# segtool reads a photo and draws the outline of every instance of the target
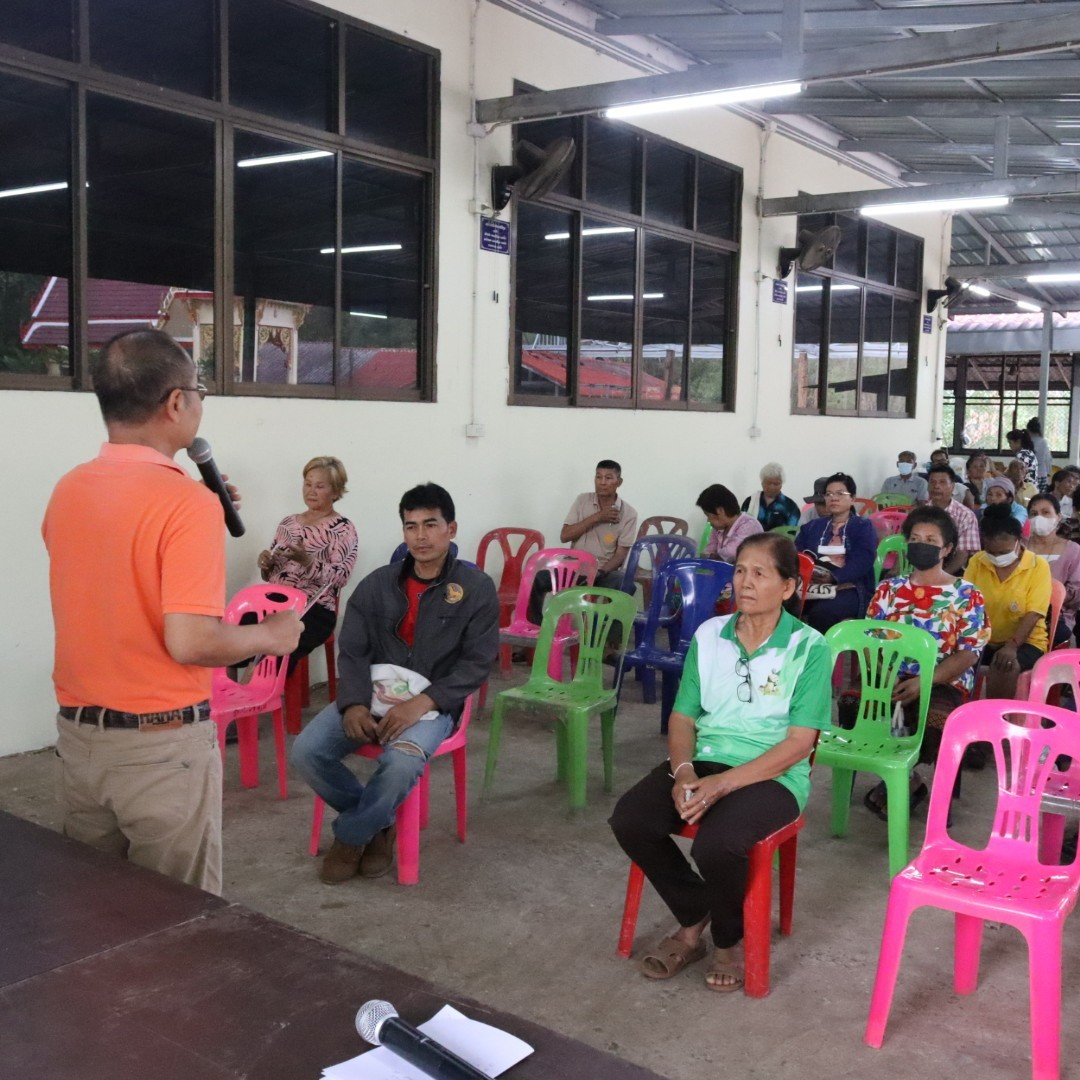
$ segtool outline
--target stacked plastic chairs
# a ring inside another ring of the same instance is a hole
[[[481,570],[487,572],[487,558],[491,544],[497,544],[502,556],[502,573],[497,583],[497,591],[500,607],[500,626],[507,626],[511,621],[521,582],[525,561],[533,553],[533,549],[544,550],[545,542],[543,534],[539,531],[522,527],[500,527],[486,533],[481,539],[477,549],[476,564]]]

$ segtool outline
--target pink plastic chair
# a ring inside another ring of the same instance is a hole
[[[954,988],[959,995],[976,990],[983,925],[987,918],[1014,926],[1024,935],[1029,947],[1030,1016],[1033,1080],[1057,1080],[1060,1062],[1061,944],[1065,918],[1076,904],[1080,881],[1076,864],[1048,867],[1038,862],[1040,803],[1054,772],[1054,760],[1060,753],[1080,758],[1080,734],[1075,713],[1029,702],[985,700],[960,705],[946,722],[934,777],[922,852],[892,880],[873,994],[864,1039],[869,1046],[881,1048],[910,915],[918,906],[932,906],[955,912]],[[998,800],[987,847],[978,851],[950,837],[946,826],[951,794],[965,748],[973,742],[991,742],[998,775]]]
[[[398,883],[402,885],[416,885],[419,877],[419,835],[421,830],[428,827],[430,761],[417,783],[396,812]],[[433,758],[448,754],[453,755],[458,840],[463,844],[466,840],[467,808],[467,733],[477,695],[473,694],[467,699],[457,729],[434,751]],[[314,801],[309,853],[317,857],[325,807],[324,801],[316,794]],[[383,747],[376,745],[364,745],[356,752],[361,756],[373,759],[380,757]]]
[[[879,541],[885,536],[899,534],[911,508],[901,510],[891,508],[879,510],[869,515],[871,521],[874,527]]]
[[[535,577],[540,571],[549,571],[551,578],[553,594],[576,585],[582,576],[590,586],[594,584],[598,568],[597,560],[591,553],[575,549],[557,548],[541,550],[530,557],[525,565],[512,618],[509,625],[500,630],[500,670],[506,675],[511,669],[511,651],[513,646],[534,647],[541,627],[528,619],[528,607]],[[553,679],[562,680],[563,654],[566,645],[572,645],[575,639],[568,622],[565,630],[560,628],[556,633],[551,654],[549,673]]]
[[[230,678],[225,668],[215,668],[212,673],[211,718],[216,724],[223,765],[225,758],[225,736],[228,725],[235,721],[237,729],[241,782],[245,788],[258,786],[258,716],[269,711],[273,714],[280,798],[287,798],[287,788],[283,694],[288,660],[274,656],[259,657],[249,682],[242,684]],[[225,623],[239,624],[245,615],[254,614],[259,622],[268,614],[290,610],[303,611],[309,599],[303,591],[279,584],[258,584],[241,589],[228,604],[224,616]]]
[[[310,704],[310,675],[307,655],[298,662],[291,676],[287,677],[285,687],[286,717],[286,729],[289,734],[298,735],[301,729],[302,709]],[[335,701],[336,694],[335,632],[332,632],[323,645],[327,672],[328,700]],[[335,605],[335,619],[337,616],[337,605]]]
[[[533,548],[543,550],[545,542],[543,534],[539,531],[522,527],[500,527],[485,534],[481,539],[477,550],[476,563],[479,569],[486,572],[486,559],[491,544],[497,542],[502,553],[502,572],[497,584],[497,591],[500,607],[500,626],[507,626],[512,621],[516,600],[518,596],[524,565]],[[515,546],[511,543],[512,538],[520,538]]]

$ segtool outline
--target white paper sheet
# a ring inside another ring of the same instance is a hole
[[[496,1077],[532,1053],[534,1049],[524,1041],[497,1028],[468,1018],[447,1004],[430,1020],[419,1026],[419,1030],[491,1077]],[[326,1068],[322,1075],[330,1080],[431,1080],[426,1075],[384,1047],[377,1047],[343,1063]]]

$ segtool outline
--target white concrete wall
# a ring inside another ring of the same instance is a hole
[[[396,502],[403,489],[427,478],[443,483],[457,500],[462,551],[473,554],[479,535],[496,525],[519,524],[541,528],[552,542],[573,495],[589,487],[595,460],[612,455],[624,464],[624,495],[643,514],[674,513],[702,525],[693,500],[707,483],[724,482],[741,496],[752,491],[760,464],[774,459],[786,464],[790,494],[800,501],[815,477],[842,468],[854,474],[863,493],[875,492],[903,446],[927,454],[940,427],[940,332],[919,338],[917,418],[890,421],[793,416],[789,413],[792,309],[771,304],[770,282],[755,283],[756,271],[773,274],[778,246],[794,242],[794,218],[767,220],[758,239],[759,128],[727,111],[653,118],[648,128],[743,167],[745,174],[737,410],[731,414],[508,407],[509,259],[476,251],[478,225],[467,209],[473,194],[473,141],[465,132],[470,96],[470,0],[340,0],[341,9],[442,50],[442,114],[438,363],[438,404],[417,404],[260,399],[208,399],[202,432],[244,492],[248,535],[228,543],[230,591],[255,579],[255,558],[282,514],[300,509],[300,467],[312,454],[336,453],[351,471],[350,493],[340,506],[357,523],[362,549],[354,581],[383,561],[398,541]],[[2,485],[9,553],[0,635],[0,755],[40,747],[52,742],[54,708],[50,676],[52,633],[40,522],[52,485],[66,469],[94,455],[104,434],[92,395],[0,390],[0,453],[8,463]],[[515,77],[546,89],[636,74],[611,60],[486,3],[480,6],[475,71],[479,98],[510,94]],[[865,176],[776,135],[768,143],[764,192],[769,196],[871,187]],[[940,214],[901,223],[926,237],[924,286],[939,286],[949,237]],[[509,132],[500,129],[479,143],[481,194],[490,164],[509,160]],[[466,439],[463,428],[472,418],[485,426],[483,439]],[[108,537],[86,536],[86,545],[108,545]]]

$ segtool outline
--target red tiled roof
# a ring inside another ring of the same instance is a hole
[[[357,388],[410,389],[417,385],[417,358],[415,349],[399,348],[373,350],[362,366],[352,371],[351,384]]]
[[[582,357],[579,363],[578,376],[578,386],[580,395],[598,397],[609,396],[612,390],[629,393],[631,385],[631,364],[627,361],[613,360],[594,357]],[[560,386],[566,386],[566,356],[560,352],[540,350],[522,350],[522,365],[530,371]],[[665,381],[643,371],[642,376],[642,397],[651,400],[664,400]],[[672,388],[672,400],[679,400],[680,388],[676,383]]]

